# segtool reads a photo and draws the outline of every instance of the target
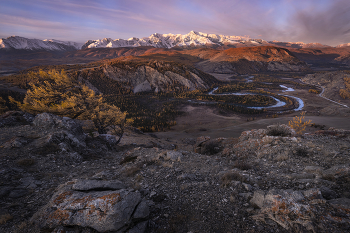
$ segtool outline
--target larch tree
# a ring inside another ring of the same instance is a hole
[[[126,121],[126,113],[121,111],[119,108],[113,105],[106,103],[101,95],[96,93],[85,85],[79,83],[73,80],[63,71],[60,72],[53,70],[46,72],[41,70],[38,72],[32,72],[28,74],[33,81],[29,84],[31,88],[27,92],[22,104],[11,98],[11,101],[17,104],[21,110],[34,114],[46,112],[61,116],[66,116],[75,119],[92,120],[99,134],[106,134],[109,126],[115,133],[119,138],[118,142],[120,141],[123,134],[126,123],[131,123]]]

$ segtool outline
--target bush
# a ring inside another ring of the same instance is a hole
[[[288,125],[296,131],[296,133],[300,135],[304,130],[305,132],[306,126],[311,125],[311,120],[307,121],[304,121],[305,116],[305,112],[303,112],[299,115],[301,116],[296,116],[292,119],[294,120],[289,121]]]
[[[309,89],[309,91],[307,92],[315,94],[320,94],[320,91],[313,89]]]
[[[309,153],[307,149],[308,148],[302,147],[298,147],[297,149],[296,147],[295,154],[296,155],[300,157],[307,157]]]
[[[285,137],[293,135],[291,134],[293,133],[291,128],[286,125],[282,124],[283,125],[278,124],[276,125],[272,125],[267,127],[267,135],[270,136],[278,136]]]
[[[221,148],[220,150],[220,143],[216,141],[210,141],[204,144],[204,146],[205,154],[212,155],[216,154],[216,153],[220,152]]]
[[[227,172],[229,173],[225,173],[221,178],[221,182],[223,187],[227,187],[230,186],[231,182],[234,180],[243,182],[247,182],[246,181],[245,177],[240,174],[237,172]]]

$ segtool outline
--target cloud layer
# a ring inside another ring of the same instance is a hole
[[[127,39],[134,36],[139,37],[149,36],[153,33],[178,33],[185,34],[192,30],[210,33],[229,35],[248,35],[252,38],[260,38],[268,40],[316,42],[332,45],[350,42],[350,1],[346,0],[218,0],[170,0],[166,1],[160,0],[130,0],[126,1],[120,0],[62,0],[58,1],[44,0],[2,0],[2,6],[0,10],[0,37],[3,38],[12,35],[18,35],[30,38],[70,40],[84,42],[89,39],[98,39],[106,37]]]

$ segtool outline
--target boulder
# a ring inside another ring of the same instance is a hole
[[[115,135],[105,134],[100,134],[98,137],[103,141],[109,144],[109,145],[113,145],[117,143],[118,141]]]
[[[60,117],[56,115],[49,113],[41,113],[43,114],[39,114],[34,118],[33,125],[48,130],[53,129],[57,130],[59,129],[67,131],[74,135],[80,139],[85,139],[86,136],[83,131],[81,124],[77,121],[67,117]]]
[[[30,124],[34,119],[34,115],[25,112],[19,111],[9,111],[0,116],[0,127],[11,126],[23,125]]]
[[[313,210],[308,203],[309,199],[305,196],[299,191],[287,190],[282,190],[272,189],[265,194],[263,191],[255,191],[253,197],[250,202],[253,206],[261,208],[260,213],[252,217],[255,219],[260,220],[269,219],[274,221],[285,229],[290,231],[296,227],[300,224],[301,225],[308,230],[313,231],[314,229],[311,223],[310,219],[314,218]],[[309,195],[314,194],[315,190],[311,190],[305,194]]]
[[[347,209],[349,212],[350,208],[350,199],[346,198],[339,198],[337,199],[333,199],[328,201],[330,204],[336,207],[341,208]]]
[[[74,180],[60,186],[47,205],[43,207],[32,217],[31,222],[36,225],[39,230],[43,231],[57,229],[60,227],[75,227],[92,228],[99,232],[124,232],[130,230],[134,232],[143,232],[147,224],[138,225],[148,219],[149,213],[149,209],[147,204],[142,198],[140,193],[136,191],[124,189],[125,186],[118,181],[78,180]]]
[[[86,146],[85,139],[86,141],[86,136],[84,132],[80,123],[75,120],[71,119],[67,117],[60,117],[50,113],[43,113],[37,115],[34,119],[33,124],[34,126],[42,129],[45,135],[33,141],[31,145],[36,149],[45,148],[52,148],[47,153],[54,152],[60,149],[61,151],[68,152],[72,150],[77,149],[85,148]],[[45,153],[46,149],[44,151]]]
[[[167,151],[166,155],[164,157],[165,160],[170,160],[174,162],[178,161],[182,161],[181,160],[183,156],[183,154],[181,152],[177,151]]]

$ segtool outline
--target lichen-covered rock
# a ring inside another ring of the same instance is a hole
[[[109,231],[124,232],[132,228],[142,220],[146,220],[149,214],[149,210],[147,205],[142,199],[141,195],[138,191],[134,191],[125,189],[118,189],[123,187],[119,182],[115,181],[80,180],[76,180],[67,183],[59,187],[58,191],[54,194],[49,203],[36,213],[31,220],[40,230],[52,230],[59,227],[74,226],[92,228],[100,232],[111,232]]]
[[[252,217],[253,219],[264,222],[268,219],[272,220],[287,230],[293,232],[318,232],[326,226],[336,223],[346,224],[350,224],[349,215],[350,200],[346,198],[333,199],[327,202],[322,195],[322,189],[314,188],[304,191],[284,190],[272,189],[265,193],[263,190],[255,191],[253,197],[249,202],[255,207],[260,208],[260,212]]]
[[[181,152],[177,151],[167,151],[166,155],[164,157],[165,160],[170,160],[175,162],[176,161],[181,161],[181,160],[183,156],[183,154]]]
[[[292,151],[297,148],[298,139],[294,137],[295,131],[286,125],[273,125],[266,127],[269,129],[261,129],[257,130],[255,129],[248,131],[244,131],[239,138],[239,142],[233,146],[233,151],[236,155],[241,156],[245,156],[251,154],[255,155],[259,158],[263,157],[267,157],[271,159],[275,159],[279,160],[282,158],[277,158],[277,155],[281,155],[288,156],[288,154],[292,154]]]
[[[39,114],[34,118],[33,125],[45,129],[52,129],[54,128],[58,130],[59,129],[68,131],[80,139],[85,139],[86,135],[84,134],[81,126],[77,121],[67,117],[60,117],[56,115],[49,113],[41,113],[43,114]]]
[[[67,117],[60,117],[50,113],[43,113],[37,115],[33,122],[34,127],[42,128],[45,133],[43,136],[33,141],[31,145],[35,148],[42,148],[49,147],[55,144],[62,152],[71,151],[73,147],[74,149],[82,148],[86,147],[85,139],[86,141],[86,136],[79,122],[76,121]]]
[[[254,130],[246,131],[242,132],[240,138],[239,136],[239,140],[240,142],[245,141],[249,139],[260,139],[264,137],[265,135],[266,137],[267,130],[265,129],[252,129]]]
[[[75,181],[75,184],[73,184],[72,189],[78,191],[98,190],[116,190],[125,189],[126,187],[123,183],[117,180],[113,181],[92,180],[91,180],[79,180]]]

